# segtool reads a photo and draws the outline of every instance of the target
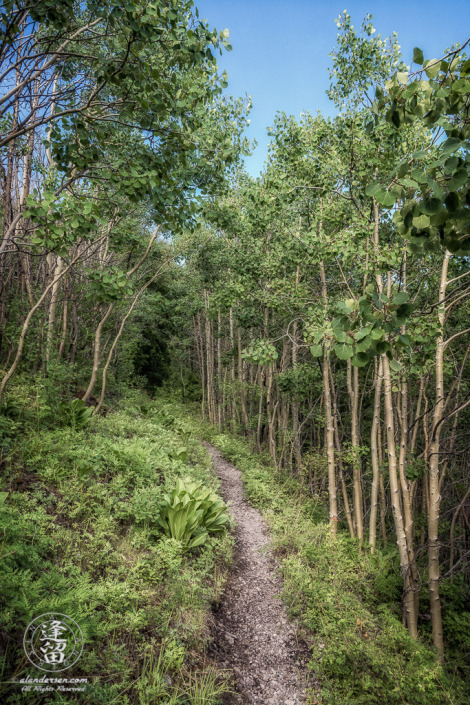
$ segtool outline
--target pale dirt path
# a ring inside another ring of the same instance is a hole
[[[269,554],[267,527],[259,511],[250,506],[244,498],[241,474],[236,467],[223,458],[220,452],[209,444],[205,444],[213,459],[217,475],[221,481],[221,494],[228,503],[236,524],[235,565],[219,609],[215,612],[214,637],[212,653],[222,667],[233,670],[236,683],[235,688],[237,692],[227,697],[223,705],[299,705],[305,703],[306,663],[306,651],[297,643],[294,626],[289,622],[278,596],[282,590],[282,581],[275,572],[276,566],[275,559]]]

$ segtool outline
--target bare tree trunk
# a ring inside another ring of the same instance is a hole
[[[384,379],[384,393],[387,434],[387,446],[392,508],[400,560],[401,571],[404,579],[404,611],[409,632],[413,638],[417,638],[417,616],[412,583],[412,579],[407,540],[400,501],[400,495],[397,472],[397,463],[395,447],[395,436],[394,415],[392,397],[392,388],[389,360],[386,354],[382,354],[382,359]]]
[[[437,340],[437,344],[435,364],[435,384],[436,400],[434,409],[431,435],[428,458],[429,476],[429,499],[428,532],[429,548],[428,561],[430,605],[432,625],[433,641],[441,661],[444,659],[444,648],[440,597],[439,588],[440,573],[439,556],[439,515],[441,498],[439,484],[439,463],[440,441],[444,404],[444,349],[445,299],[446,295],[448,266],[451,254],[446,251],[442,267],[439,294],[438,320],[441,327],[441,332]]]
[[[329,514],[330,520],[330,528],[332,536],[336,536],[338,518],[335,459],[334,448],[334,425],[332,416],[331,395],[329,377],[329,360],[327,348],[325,344],[323,355],[323,388],[325,412],[325,423],[326,425],[325,438],[328,467]],[[322,287],[322,298],[326,308],[328,301],[325,270],[323,260],[320,263],[320,271]]]
[[[238,355],[238,378],[241,386],[240,395],[241,412],[242,416],[243,423],[245,427],[246,432],[249,432],[249,422],[246,405],[246,399],[245,376],[244,368],[243,363],[241,341],[241,330],[239,326],[237,329]]]
[[[381,359],[377,369],[375,381],[373,416],[371,431],[371,442],[370,446],[371,454],[371,461],[373,474],[371,492],[371,504],[369,528],[369,543],[371,554],[375,553],[376,543],[376,529],[377,517],[378,495],[380,476],[379,458],[378,449],[378,432],[380,424],[381,391],[383,376],[383,364]]]
[[[338,467],[344,505],[345,509],[345,513],[351,538],[354,538],[355,534],[354,526],[347,491],[346,485],[343,472],[342,450],[338,425],[338,413],[336,392],[330,365],[330,380],[333,399],[333,417],[335,436],[335,442],[338,455]]]
[[[259,391],[260,395],[259,400],[258,414],[257,435],[257,449],[259,453],[261,451],[262,443],[262,415],[263,411],[264,391],[264,386],[265,372],[264,368],[261,368],[259,376]]]
[[[101,360],[101,337],[104,326],[114,309],[114,305],[112,302],[108,307],[104,315],[101,319],[96,329],[94,338],[93,361],[92,373],[89,382],[88,386],[82,399],[85,403],[89,400],[93,392],[98,376],[98,372]]]
[[[64,265],[63,259],[59,256],[57,259],[57,263],[54,272],[54,278],[56,281],[52,288],[49,309],[48,323],[46,345],[45,362],[46,360],[46,369],[49,367],[53,343],[57,306],[57,302],[59,290],[59,284],[60,280],[59,277]]]
[[[348,388],[351,406],[351,439],[353,455],[353,496],[354,500],[353,505],[355,523],[357,535],[361,545],[363,541],[363,521],[362,498],[361,475],[360,458],[358,452],[359,443],[358,416],[359,393],[358,374],[358,367],[352,368],[351,361],[347,360],[347,372]],[[351,375],[353,379],[351,384]]]
[[[63,304],[62,327],[62,333],[59,348],[58,354],[59,358],[62,358],[64,353],[66,340],[67,336],[68,318],[68,301],[65,297]]]

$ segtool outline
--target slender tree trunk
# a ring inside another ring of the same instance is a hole
[[[344,505],[346,518],[351,538],[354,538],[355,534],[353,520],[351,512],[347,490],[343,472],[342,449],[338,425],[338,413],[336,392],[330,365],[330,379],[333,401],[333,417],[335,436],[335,442],[338,455],[338,467]]]
[[[400,500],[400,491],[397,473],[397,461],[395,447],[395,431],[394,414],[392,398],[392,387],[389,360],[384,353],[382,359],[384,379],[384,393],[387,434],[387,446],[391,493],[392,510],[397,538],[397,542],[400,558],[400,564],[404,582],[404,611],[408,628],[412,637],[417,639],[417,615],[413,590],[411,568],[405,528]]]
[[[45,358],[46,364],[46,370],[50,363],[53,344],[55,320],[56,320],[57,302],[59,290],[59,285],[60,281],[59,277],[64,265],[63,259],[59,256],[57,259],[57,263],[54,272],[55,283],[52,288],[49,310]]]
[[[239,326],[237,329],[238,357],[238,377],[240,385],[240,401],[242,418],[246,433],[249,433],[249,422],[246,405],[246,397],[245,374],[242,355],[241,334],[241,330]]]
[[[58,355],[60,360],[62,358],[64,353],[67,336],[68,318],[68,299],[64,296],[63,308],[62,323],[62,333],[60,342],[59,347]]]
[[[388,462],[390,482],[392,512],[394,521],[400,560],[400,565],[404,583],[404,612],[409,632],[413,638],[417,638],[417,614],[412,582],[412,575],[409,557],[409,553],[401,503],[395,442],[395,419],[391,376],[389,360],[386,354],[381,354],[383,375],[385,416]],[[379,251],[379,210],[375,198],[373,202],[374,216],[374,245],[377,256]],[[377,271],[375,276],[379,295],[383,292],[383,286],[381,274]],[[390,297],[391,281],[390,273],[388,274],[388,283],[387,292]]]
[[[429,475],[429,509],[428,520],[429,560],[428,565],[430,602],[433,642],[441,662],[444,658],[444,647],[439,586],[440,575],[439,554],[439,517],[441,497],[439,483],[439,464],[440,440],[444,403],[444,346],[445,302],[447,283],[448,266],[451,254],[447,251],[443,261],[439,293],[439,299],[438,318],[441,329],[437,342],[435,365],[435,390],[436,394],[428,459]]]
[[[259,374],[259,402],[258,413],[257,436],[257,449],[259,453],[261,451],[262,443],[262,417],[263,413],[264,391],[264,387],[265,371],[262,367]]]
[[[335,461],[334,446],[334,425],[332,415],[331,395],[329,377],[329,360],[327,348],[325,344],[323,355],[323,388],[325,412],[325,422],[326,426],[325,435],[325,439],[328,469],[329,511],[331,534],[336,537],[338,517]],[[323,260],[320,263],[320,271],[322,287],[322,297],[325,307],[325,312],[328,301],[325,270]]]
[[[371,461],[373,474],[371,492],[371,504],[369,528],[369,543],[371,554],[375,553],[376,543],[376,530],[377,518],[378,496],[380,477],[380,473],[378,447],[378,432],[380,425],[381,392],[383,376],[383,364],[381,359],[378,365],[375,381],[373,417],[371,432],[371,442],[370,446],[371,454]]]
[[[363,541],[363,521],[362,498],[361,473],[361,461],[359,455],[359,427],[358,410],[359,398],[358,367],[352,368],[351,361],[347,360],[347,370],[348,388],[351,406],[351,437],[353,457],[353,500],[354,517],[357,535],[361,545]]]

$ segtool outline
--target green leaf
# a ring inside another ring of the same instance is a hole
[[[391,114],[391,120],[394,126],[398,128],[400,127],[400,123],[401,123],[400,119],[400,115],[398,111],[397,110],[393,110]]]
[[[429,216],[422,214],[414,217],[412,221],[414,227],[415,227],[419,230],[427,229],[430,225],[430,220]]]
[[[450,137],[439,147],[446,153],[450,153],[455,151],[460,148],[461,144],[461,140],[458,138]]]
[[[413,168],[411,175],[418,183],[425,184],[427,183],[427,177],[423,169],[421,168],[415,168],[414,170]]]
[[[386,341],[378,341],[376,345],[376,351],[380,354],[381,354],[390,350],[390,344]]]
[[[396,312],[397,318],[406,318],[410,315],[412,314],[415,309],[415,305],[414,305],[410,303],[406,303],[401,305],[400,305]]]
[[[354,338],[357,342],[364,338],[370,333],[371,328],[372,327],[369,326],[362,328],[354,332]]]
[[[196,536],[191,539],[187,544],[187,548],[189,549],[194,548],[203,544],[206,540],[208,536],[207,532],[202,532]]]
[[[344,360],[350,359],[353,355],[353,350],[352,345],[346,343],[342,343],[334,346],[334,351],[339,359]]]
[[[399,292],[392,298],[392,302],[397,305],[399,305],[404,304],[408,302],[410,298],[409,294],[406,292]]]
[[[422,66],[424,59],[423,51],[420,48],[416,47],[413,50],[413,62]]]
[[[366,195],[371,196],[369,197],[375,196],[375,195],[382,187],[380,183],[379,182],[375,182],[370,184],[366,187]]]
[[[356,351],[359,352],[364,352],[368,350],[371,346],[373,341],[372,340],[371,336],[368,335],[356,344]]]
[[[390,362],[390,367],[393,371],[397,371],[397,372],[401,370],[402,366],[397,360],[393,359]]]
[[[433,215],[439,212],[442,207],[442,203],[440,199],[433,197],[425,198],[421,201],[419,205],[421,213],[428,215]]]
[[[459,197],[456,193],[452,192],[450,193],[449,193],[445,200],[445,205],[448,210],[452,212],[456,211],[459,206],[460,201]]]
[[[324,334],[322,330],[318,330],[313,337],[313,340],[315,344],[318,344],[322,339],[324,335]]]
[[[427,64],[425,68],[426,75],[431,79],[435,78],[439,72],[440,68],[440,61],[436,60],[437,59],[433,59],[426,63]]]
[[[391,193],[387,191],[383,187],[376,192],[375,197],[377,201],[385,207],[389,207],[393,206],[396,201],[396,197]]]
[[[319,345],[314,345],[310,347],[310,350],[313,357],[320,357],[323,353],[323,346],[318,344]]]
[[[335,338],[338,343],[343,343],[346,341],[347,337],[346,333],[342,330],[336,329],[334,329],[334,334]]]
[[[368,362],[370,358],[369,357],[365,352],[357,352],[351,359],[351,364],[356,367],[361,367],[365,366]]]
[[[468,180],[468,174],[466,168],[462,168],[455,172],[453,176],[446,184],[449,191],[456,191],[466,184]]]
[[[374,340],[379,340],[383,338],[384,332],[381,328],[373,328],[370,333],[370,337]]]

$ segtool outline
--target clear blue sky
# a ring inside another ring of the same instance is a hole
[[[324,93],[329,84],[328,69],[330,62],[329,54],[336,44],[337,28],[334,21],[345,8],[351,16],[354,26],[359,29],[366,14],[371,13],[378,33],[388,36],[397,31],[405,63],[411,64],[413,46],[423,48],[425,58],[438,58],[446,48],[457,41],[463,42],[470,34],[470,0],[406,0],[370,1],[350,0],[250,0],[194,0],[202,18],[219,31],[228,27],[233,50],[218,59],[220,69],[226,69],[229,75],[229,93],[235,96],[252,95],[253,107],[247,137],[258,140],[258,146],[253,155],[246,160],[247,170],[256,177],[263,168],[269,139],[265,130],[272,122],[277,110],[299,117],[301,112],[321,110],[323,114],[332,115],[335,109]]]

